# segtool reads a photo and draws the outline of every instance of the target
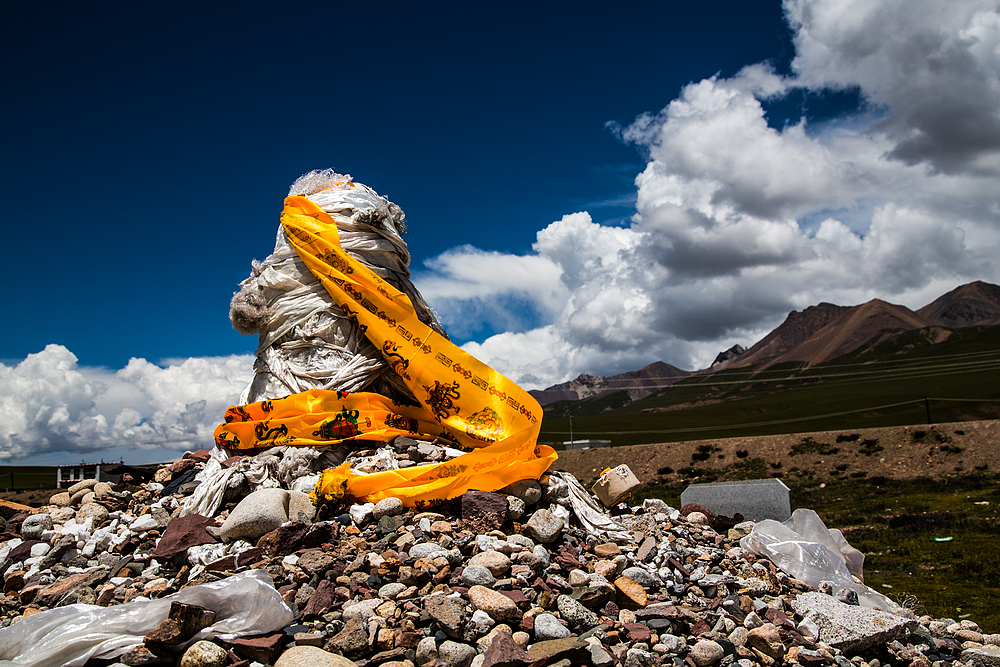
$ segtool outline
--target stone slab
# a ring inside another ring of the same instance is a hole
[[[681,504],[696,503],[718,514],[730,517],[738,513],[748,520],[759,521],[766,519],[784,521],[791,517],[789,489],[782,481],[776,478],[760,480],[751,480],[690,485],[681,495]]]

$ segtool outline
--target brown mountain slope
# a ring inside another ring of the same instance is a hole
[[[823,302],[816,306],[811,306],[801,311],[792,311],[783,323],[741,355],[728,362],[724,362],[711,369],[715,371],[728,367],[742,367],[754,365],[773,365],[775,359],[781,358],[809,339],[818,331],[851,309],[850,308]]]
[[[640,369],[609,377],[604,377],[582,374],[573,380],[555,385],[543,390],[533,390],[529,392],[543,406],[562,400],[581,400],[623,390],[627,390],[632,400],[644,397],[691,374],[668,364],[658,361]]]
[[[772,361],[770,365],[787,361],[803,361],[809,366],[831,360],[856,349],[867,342],[876,343],[895,332],[928,327],[934,325],[904,306],[896,305],[875,299],[864,304],[849,309],[794,349]]]
[[[977,281],[959,287],[918,310],[917,314],[933,323],[946,327],[959,327],[983,324],[988,325],[1000,324],[1000,286],[981,281]]]

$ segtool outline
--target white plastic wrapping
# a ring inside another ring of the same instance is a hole
[[[215,622],[192,637],[182,648],[200,640],[215,637],[230,639],[245,635],[274,632],[293,622],[294,614],[274,587],[266,570],[254,570],[232,576],[212,583],[186,588],[174,594],[159,599],[141,600],[110,607],[76,604],[37,613],[0,630],[0,667],[45,667],[55,665],[74,667],[82,666],[91,658],[114,658],[141,644],[144,636],[167,619],[172,601],[200,606],[217,612]]]
[[[547,495],[555,500],[558,504],[566,506],[573,511],[582,526],[587,532],[597,535],[604,535],[609,539],[619,542],[628,542],[632,539],[628,529],[613,520],[585,489],[573,475],[563,472],[554,472],[549,475]]]
[[[740,546],[745,550],[768,558],[783,572],[816,588],[823,581],[830,581],[834,587],[853,590],[858,594],[859,603],[863,606],[896,612],[900,607],[889,599],[855,580],[854,576],[863,582],[863,569],[864,555],[848,543],[839,530],[828,529],[815,511],[807,509],[796,509],[790,519],[782,523],[772,520],[765,520],[757,523],[750,534],[741,539]]]

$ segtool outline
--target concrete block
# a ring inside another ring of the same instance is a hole
[[[785,521],[791,516],[789,489],[782,481],[776,478],[760,480],[751,480],[690,485],[681,495],[681,504],[697,503],[717,514],[731,517],[737,513],[742,514],[746,520],[758,521],[766,519]]]

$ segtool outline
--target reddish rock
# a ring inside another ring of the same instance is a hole
[[[472,490],[464,493],[461,498],[462,519],[466,527],[478,533],[483,534],[500,529],[506,521],[509,505],[504,495],[490,492]]]
[[[511,635],[505,632],[498,632],[485,652],[482,667],[523,667],[532,663],[532,659],[525,650],[520,647],[513,639]]]
[[[282,630],[273,633],[249,637],[236,638],[227,642],[237,654],[251,660],[272,664],[280,654],[289,637]]]
[[[189,458],[181,458],[170,465],[169,470],[174,475],[184,472],[195,467],[198,463],[194,460]]]
[[[158,558],[167,559],[187,551],[190,547],[205,544],[214,543],[218,541],[206,532],[206,527],[215,524],[214,519],[195,514],[171,519],[157,545],[154,556]]]
[[[635,642],[645,642],[649,640],[651,636],[651,633],[649,629],[645,624],[639,623],[629,623],[624,625],[628,635],[628,640]]]
[[[709,524],[716,520],[718,515],[714,513],[710,510],[696,503],[687,503],[680,508],[680,516],[686,517],[693,512],[699,512],[703,514],[707,517]]]
[[[291,522],[267,533],[259,538],[256,545],[265,555],[283,557],[293,553],[302,547],[303,540],[309,529],[309,525],[301,522]]]
[[[192,637],[202,629],[209,626],[214,622],[216,615],[214,611],[194,605],[182,603],[174,601],[171,605],[167,619],[144,637],[143,642],[148,645],[167,645],[171,646],[183,643]]]
[[[336,585],[332,582],[328,580],[321,580],[316,590],[310,597],[305,607],[302,611],[302,620],[311,620],[317,618],[328,610],[334,604],[335,598],[335,591]]]

